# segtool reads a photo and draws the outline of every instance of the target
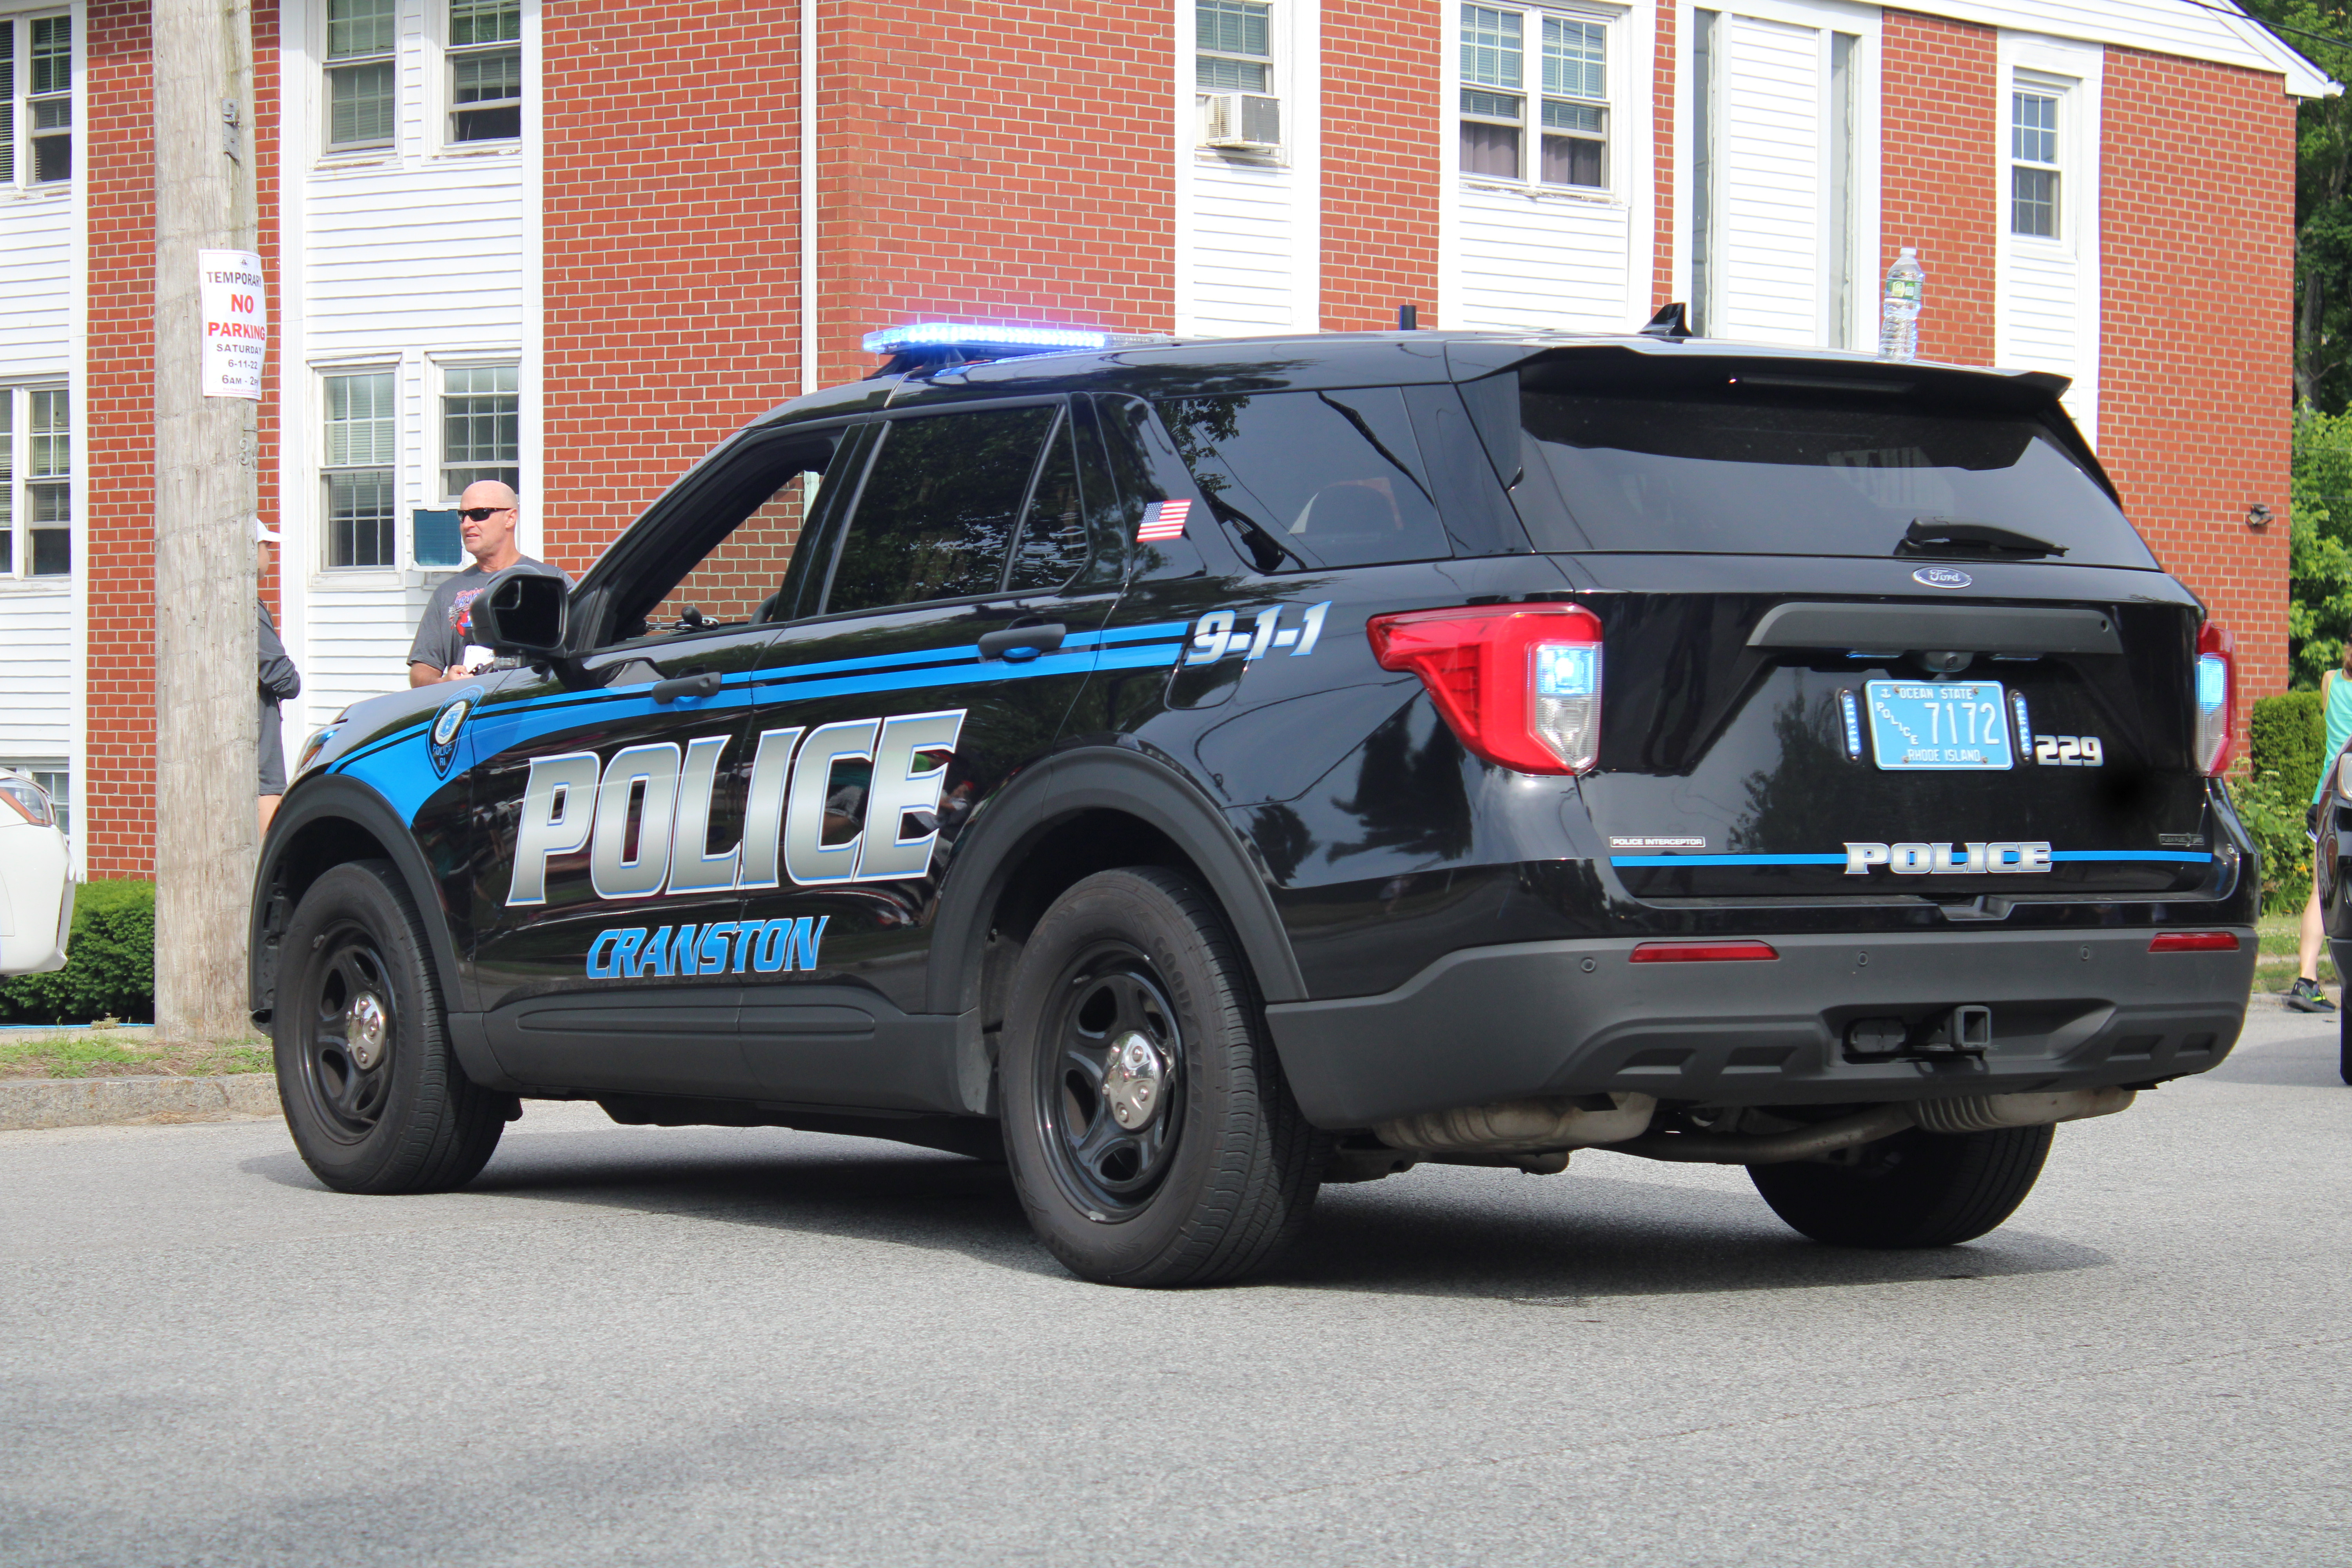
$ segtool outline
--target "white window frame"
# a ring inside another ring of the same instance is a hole
[[[1203,158],[1260,163],[1286,161],[1288,150],[1296,139],[1294,128],[1294,96],[1289,79],[1292,50],[1287,47],[1292,22],[1290,0],[1251,0],[1267,8],[1267,86],[1263,95],[1275,98],[1281,105],[1281,143],[1274,153],[1208,146],[1206,107],[1208,99],[1218,94],[1197,85],[1197,62],[1204,57],[1248,60],[1250,57],[1229,51],[1202,49],[1193,41],[1181,58],[1189,62],[1183,68],[1193,108],[1191,121],[1196,153]],[[1184,37],[1197,41],[1198,0],[1188,0],[1183,12],[1192,28]]]
[[[527,5],[518,7],[519,30],[516,38],[485,45],[459,45],[452,42],[454,32],[450,12],[452,0],[425,0],[436,19],[430,32],[437,57],[432,74],[436,86],[438,128],[432,144],[444,153],[468,155],[487,153],[510,153],[520,145],[523,106],[529,95],[529,65],[523,34],[529,27]],[[517,58],[520,77],[515,102],[519,127],[514,137],[460,140],[455,135],[457,116],[462,110],[457,100],[456,68],[464,58],[511,51]]]
[[[1994,353],[1998,360],[2015,353],[2017,268],[2063,263],[2071,272],[2075,317],[2084,326],[2073,363],[2055,367],[2074,380],[2062,400],[2087,439],[2096,444],[2101,393],[2100,323],[2104,308],[2100,227],[2101,167],[2105,50],[2097,44],[2004,29],[1997,47],[1993,194],[1999,207],[1995,229]],[[2011,222],[2011,95],[2019,88],[2060,98],[2058,162],[2061,175],[2058,235],[2055,238],[2015,234]],[[1933,264],[1930,260],[1930,309],[1934,296]]]
[[[0,15],[0,35],[5,35],[8,46],[5,58],[14,65],[7,90],[0,99],[0,146],[5,146],[9,172],[0,189],[34,193],[66,193],[73,187],[82,137],[78,120],[76,91],[84,32],[71,11],[58,7]],[[35,24],[58,19],[68,25],[69,43],[66,87],[36,96],[32,90],[32,52]],[[68,145],[68,173],[60,178],[44,181],[35,179],[35,110],[37,103],[62,104],[66,121],[63,134]]]
[[[2027,246],[2056,247],[2072,254],[2080,161],[2075,122],[2079,116],[2082,81],[2029,67],[2015,65],[2002,74],[2001,100],[2001,229],[2005,238]],[[2020,232],[2015,226],[2015,175],[2020,168],[2045,170],[2057,175],[2054,234],[2043,236]],[[2014,143],[2014,117],[2016,99],[2024,94],[2053,100],[2055,105],[2054,161],[2044,164],[2016,157]]]
[[[404,433],[400,416],[405,401],[404,365],[396,360],[316,366],[315,436],[318,442],[318,460],[313,466],[313,490],[318,505],[316,546],[317,572],[338,578],[355,574],[396,572],[407,569],[411,552],[402,517]],[[332,447],[329,436],[331,405],[331,382],[341,378],[383,375],[392,381],[392,459],[386,463],[337,464],[329,461]],[[336,564],[333,560],[332,477],[338,473],[381,470],[388,474],[391,489],[391,557],[388,561]]]
[[[0,581],[59,586],[72,582],[76,572],[75,548],[79,530],[74,525],[80,501],[79,471],[76,462],[78,411],[65,382],[37,379],[20,384],[0,384],[0,448],[7,471],[0,480],[0,501],[5,501],[7,559]],[[65,572],[36,574],[32,569],[32,493],[35,486],[61,481],[66,485],[66,519],[44,531],[61,527],[68,536],[68,566]],[[32,414],[36,395],[51,394],[66,400],[68,462],[62,474],[35,475],[32,471]]]
[[[1622,204],[1629,196],[1627,129],[1633,121],[1622,112],[1628,92],[1628,41],[1634,30],[1625,26],[1627,12],[1618,7],[1569,3],[1525,4],[1516,0],[1469,0],[1484,9],[1517,14],[1520,20],[1521,82],[1516,91],[1525,104],[1518,123],[1520,175],[1514,177],[1470,172],[1460,163],[1461,126],[1465,123],[1507,124],[1501,118],[1468,112],[1464,106],[1466,91],[1509,91],[1467,80],[1463,67],[1465,27],[1461,0],[1446,0],[1454,8],[1447,31],[1446,133],[1455,152],[1451,161],[1464,185]],[[1602,116],[1601,170],[1603,183],[1595,185],[1546,183],[1542,180],[1543,103],[1547,96],[1599,108]],[[1603,34],[1605,97],[1598,101],[1577,95],[1547,95],[1542,82],[1543,23],[1546,18],[1601,26]]]
[[[396,153],[401,139],[401,67],[403,18],[397,2],[393,12],[393,40],[383,48],[342,57],[332,57],[333,0],[317,0],[319,79],[318,134],[321,158],[371,160]],[[333,139],[334,79],[336,71],[356,66],[380,64],[389,68],[391,83],[390,125],[383,137],[339,143]]]
[[[433,479],[433,489],[444,496],[444,505],[455,506],[462,492],[450,493],[446,474],[454,467],[513,467],[517,475],[512,486],[520,495],[522,491],[521,373],[518,356],[490,354],[433,360],[432,363],[437,384],[435,394]],[[516,385],[517,455],[514,464],[453,464],[447,457],[446,428],[449,398],[480,394],[454,394],[448,389],[452,373],[485,369],[508,369],[515,372]]]

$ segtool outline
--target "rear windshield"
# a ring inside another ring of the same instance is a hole
[[[2156,563],[2113,500],[2043,422],[2025,412],[1926,406],[1893,389],[1827,391],[1727,381],[1712,392],[1683,385],[1657,396],[1526,385],[1520,396],[1530,484],[1519,487],[1520,508],[1540,550],[2004,558],[2149,569]]]

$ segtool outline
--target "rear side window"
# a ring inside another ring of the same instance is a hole
[[[1448,557],[1452,553],[1402,395],[1394,387],[1190,398],[1160,404],[1160,412],[1210,507],[1262,572],[1388,563]]]
[[[1527,385],[1520,395],[1529,466],[1551,482],[1519,488],[1520,509],[1540,550],[2032,559],[2149,569],[2156,563],[2110,497],[2045,423],[2028,413],[1991,408],[1943,407],[1871,389],[1826,391],[1727,379],[1717,391],[1648,395]],[[1927,546],[1906,542],[1914,535],[1944,537]]]
[[[824,610],[838,613],[1001,593],[1013,562],[1015,534],[1062,412],[1055,405],[914,416],[889,422],[879,430],[879,445],[840,547]],[[1066,579],[1085,552],[1066,435],[1054,446],[1063,458],[1046,464],[1045,510],[1022,552],[1020,575],[1032,592],[1047,579]]]

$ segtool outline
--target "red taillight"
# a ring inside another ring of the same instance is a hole
[[[1630,963],[1678,963],[1777,960],[1777,951],[1766,942],[1749,940],[1719,942],[1699,941],[1642,942],[1630,953]]]
[[[2240,938],[2233,932],[2223,931],[2167,931],[2155,934],[2149,945],[2149,952],[2234,952],[2240,949]]]
[[[1381,668],[1418,674],[1448,723],[1469,751],[1487,761],[1525,773],[1580,773],[1596,764],[1601,693],[1601,626],[1596,616],[1578,605],[1550,604],[1409,612],[1371,617],[1366,630]]]
[[[2234,675],[2234,636],[2230,631],[2208,621],[2199,630],[2196,681],[2197,749],[2201,768],[2210,776],[2219,777],[2228,770],[2234,744],[2236,727],[2236,693]]]

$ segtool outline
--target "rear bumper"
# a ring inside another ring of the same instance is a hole
[[[2227,1056],[2242,1026],[2257,951],[2252,928],[2242,928],[2237,952],[2149,953],[2150,931],[1771,936],[1777,961],[1632,964],[1633,939],[1530,943],[1454,952],[1387,994],[1270,1005],[1267,1016],[1291,1086],[1308,1119],[1325,1128],[1353,1128],[1420,1112],[1525,1097],[1619,1090],[1721,1104],[1830,1104],[2133,1084],[2208,1069]],[[1993,1045],[1981,1058],[1925,1061],[1847,1059],[1845,1028],[1858,1017],[1917,1017],[1965,1003],[1991,1007]]]

